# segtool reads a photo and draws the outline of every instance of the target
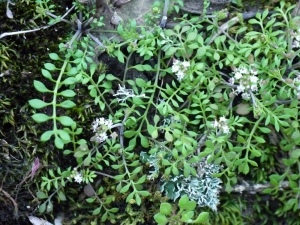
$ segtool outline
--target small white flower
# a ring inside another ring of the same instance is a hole
[[[119,135],[115,132],[114,132],[109,136],[113,139],[116,139],[118,136]]]
[[[177,75],[178,82],[179,81],[181,81],[184,77],[185,76],[184,72],[180,70],[181,71],[178,71],[176,75]]]
[[[251,85],[251,90],[253,91],[257,91],[258,89],[257,85]]]
[[[97,137],[97,141],[100,143],[105,141],[108,137],[106,133],[100,133]]]
[[[105,124],[105,118],[102,117],[98,120],[99,122],[98,121],[99,125],[101,125]]]
[[[250,76],[250,81],[253,83],[257,83],[258,79],[258,77],[254,76]]]
[[[235,79],[233,77],[229,79],[229,83],[233,85],[235,83]]]
[[[219,121],[221,122],[225,122],[226,124],[227,120],[224,115],[223,117],[222,115],[222,118],[221,116]]]
[[[242,94],[242,98],[246,100],[249,100],[250,98],[250,94],[245,92],[245,93]]]
[[[248,73],[248,70],[245,68],[243,67],[239,69],[240,73],[244,74]]]
[[[173,65],[172,68],[172,72],[175,73],[179,71],[180,67],[177,65]]]
[[[225,126],[222,126],[222,129],[223,133],[228,134],[230,133],[229,127],[227,125],[223,125]]]
[[[251,74],[256,75],[258,74],[257,70],[255,69],[251,69],[250,72]]]
[[[212,124],[213,128],[215,128],[219,127],[219,124],[216,119]]]
[[[240,84],[237,88],[237,91],[238,93],[246,91],[245,90],[245,86],[241,85]]]
[[[105,124],[109,130],[113,125],[113,124],[112,120],[109,119],[105,121]]]
[[[80,183],[82,182],[83,178],[81,173],[77,172],[76,173],[74,176],[74,178],[75,182]]]
[[[294,40],[292,44],[292,48],[298,48],[300,45],[299,41]]]
[[[238,80],[241,78],[242,78],[242,76],[241,72],[236,72],[234,78]]]
[[[190,62],[186,61],[185,61],[183,62],[182,63],[183,67],[186,69],[190,66]]]

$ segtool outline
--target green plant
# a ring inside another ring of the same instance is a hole
[[[63,170],[59,167],[56,174],[51,170],[43,174],[39,197],[47,199],[40,207],[43,213],[50,204],[50,213],[54,194],[58,195],[58,201],[63,201],[65,195],[75,182],[68,188],[66,178],[79,183],[85,182],[86,197],[85,202],[76,204],[78,211],[86,207],[92,211],[92,215],[87,215],[88,221],[99,221],[97,215],[101,214],[100,222],[127,217],[118,215],[114,204],[123,204],[132,224],[142,220],[131,210],[135,204],[144,209],[149,200],[155,206],[161,202],[162,196],[157,197],[157,190],[176,203],[178,197],[179,212],[176,213],[174,203],[161,203],[160,214],[153,210],[154,218],[159,224],[174,223],[204,223],[209,214],[196,212],[196,206],[208,206],[216,212],[221,179],[227,192],[231,192],[239,180],[252,178],[259,182],[265,182],[268,176],[273,187],[267,188],[263,191],[276,198],[282,204],[275,213],[286,218],[291,211],[297,212],[299,193],[299,135],[298,112],[299,84],[299,32],[295,25],[297,21],[289,15],[293,7],[282,2],[271,16],[268,10],[259,12],[247,21],[245,14],[236,16],[220,26],[221,17],[184,17],[171,29],[162,29],[157,26],[138,27],[133,19],[126,25],[122,24],[117,27],[118,34],[125,40],[120,42],[105,41],[103,48],[109,55],[114,56],[125,65],[123,77],[117,77],[111,74],[102,74],[93,59],[95,43],[88,37],[77,39],[82,32],[79,28],[67,47],[60,43],[60,55],[53,53],[48,54],[55,63],[46,63],[42,73],[47,82],[35,81],[34,86],[40,93],[50,93],[53,99],[49,102],[36,98],[28,102],[36,110],[53,109],[50,113],[36,113],[31,117],[38,123],[50,122],[50,128],[41,135],[42,142],[49,141],[53,135],[56,148],[64,150],[64,155],[74,155],[73,167]],[[64,110],[75,106],[77,88],[87,88],[101,116],[94,115],[88,127],[79,127],[79,122],[70,115],[66,116]],[[235,203],[225,214],[236,213],[233,221],[242,219]],[[238,22],[249,25],[236,29],[229,29]],[[283,151],[285,156],[282,162],[273,160]],[[282,184],[285,180],[289,182],[289,189],[282,192]],[[258,175],[253,173],[262,167],[267,169]],[[76,202],[76,196],[71,194],[70,201]],[[153,180],[158,180],[157,185],[153,184]],[[225,221],[222,214],[220,220]],[[193,221],[194,215],[199,216]],[[53,189],[53,194],[47,194]]]
[[[196,202],[194,201],[189,201],[189,198],[185,195],[180,198],[180,199],[178,203],[179,209],[177,213],[173,208],[172,210],[172,205],[168,203],[161,203],[160,208],[160,212],[154,215],[154,218],[156,222],[160,225],[167,224],[173,225],[178,224],[188,223],[189,224],[195,224],[195,223],[199,224],[204,223],[207,221],[208,217],[208,213],[206,212],[202,212],[198,215],[196,219],[193,219],[195,214]]]

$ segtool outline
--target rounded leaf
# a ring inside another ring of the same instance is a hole
[[[169,215],[171,214],[172,208],[171,204],[167,203],[161,203],[160,208],[160,213],[164,215]]]
[[[44,193],[45,192],[39,191],[37,193],[36,191],[36,196],[40,199],[45,199],[49,197]]]
[[[65,90],[57,94],[60,95],[61,95],[65,97],[73,97],[77,94],[72,90]]]
[[[56,69],[55,65],[51,63],[45,63],[44,66],[47,70],[52,71]]]
[[[35,80],[34,81],[34,86],[38,91],[43,93],[48,92],[53,92],[49,90],[42,82]]]
[[[55,118],[59,121],[61,121],[59,122],[65,126],[71,126],[74,122],[75,121],[71,118],[67,116],[62,116]]]
[[[63,101],[62,103],[58,104],[57,105],[63,108],[72,108],[76,106],[76,105],[73,101],[69,100],[65,100],[67,101]]]
[[[60,56],[59,58],[58,54],[54,53],[50,53],[49,56],[52,60],[60,60]]]
[[[181,209],[186,209],[188,207],[189,201],[189,197],[188,199],[187,195],[185,195],[181,197],[179,201],[179,205]]]
[[[154,217],[155,221],[159,224],[167,224],[168,220],[166,216],[160,213],[156,214]]]
[[[29,100],[29,102],[30,106],[36,109],[39,109],[44,107],[50,104],[51,103],[47,103],[39,99],[31,99],[33,100]]]
[[[70,135],[64,130],[57,130],[57,134],[59,134],[59,135],[65,143],[72,141],[71,140]]]
[[[48,202],[44,202],[43,204],[39,206],[39,213],[43,213],[46,209],[46,203]]]
[[[207,221],[209,216],[209,213],[207,212],[204,212],[200,213],[200,214],[197,218],[197,219],[192,222],[196,223],[203,223]]]
[[[71,85],[76,83],[76,79],[73,77],[69,77],[67,78],[63,81],[60,83],[64,84]]]
[[[40,123],[44,122],[52,118],[47,115],[42,113],[37,113],[32,116],[32,117],[35,122]]]
[[[53,80],[52,77],[51,73],[47,70],[43,69],[42,70],[42,74],[44,77],[50,79],[48,80]]]
[[[41,139],[42,142],[48,141],[50,139],[54,132],[51,130],[52,131],[47,131],[42,134]]]

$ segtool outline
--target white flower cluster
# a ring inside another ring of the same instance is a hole
[[[219,121],[215,120],[212,124],[213,128],[218,129],[224,133],[227,134],[231,133],[230,132],[230,130],[227,123],[227,119],[223,116],[221,117],[220,117]]]
[[[292,46],[292,48],[299,48],[300,46],[300,30],[299,28],[296,32],[292,32],[292,35],[291,35],[293,39]]]
[[[118,97],[117,98],[118,102],[124,102],[128,99],[126,98],[133,97],[145,97],[145,94],[139,95],[135,95],[132,89],[126,89],[125,86],[123,88],[119,83],[119,89],[116,94],[112,95],[114,96],[124,96],[120,98]]]
[[[178,81],[181,81],[184,77],[187,71],[190,66],[190,62],[184,61],[182,62],[178,60],[174,59],[173,60],[172,72],[176,74]]]
[[[235,93],[237,94],[242,93],[242,98],[246,100],[248,100],[250,99],[250,95],[248,91],[256,92],[258,89],[258,83],[257,70],[255,69],[250,69],[243,67],[239,67],[241,68],[235,68],[234,73],[234,77],[233,77],[229,79],[229,83],[232,84],[239,83],[239,85],[238,85]]]
[[[101,143],[105,141],[108,137],[106,133],[108,129],[111,129],[113,125],[113,124],[112,120],[101,117],[102,118],[98,118],[92,123],[92,127],[93,131],[95,134],[91,139],[91,141],[98,142],[96,143]]]
[[[71,175],[70,174],[70,178],[74,178],[74,181],[80,184],[83,180],[83,177],[80,171],[79,173],[77,170],[77,168],[74,168]]]

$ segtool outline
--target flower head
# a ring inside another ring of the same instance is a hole
[[[178,81],[179,81],[183,80],[189,67],[190,67],[190,62],[186,61],[184,61],[182,62],[176,59],[173,59],[172,71],[177,77]]]
[[[226,134],[229,134],[230,132],[230,128],[228,127],[227,118],[226,120],[225,116],[221,116],[223,117],[220,117],[219,121],[215,120],[212,124],[212,127],[216,129],[216,130],[220,130],[222,132]]]
[[[75,182],[80,183],[84,180],[83,179],[82,174],[77,171],[76,172],[74,176],[74,178]]]

